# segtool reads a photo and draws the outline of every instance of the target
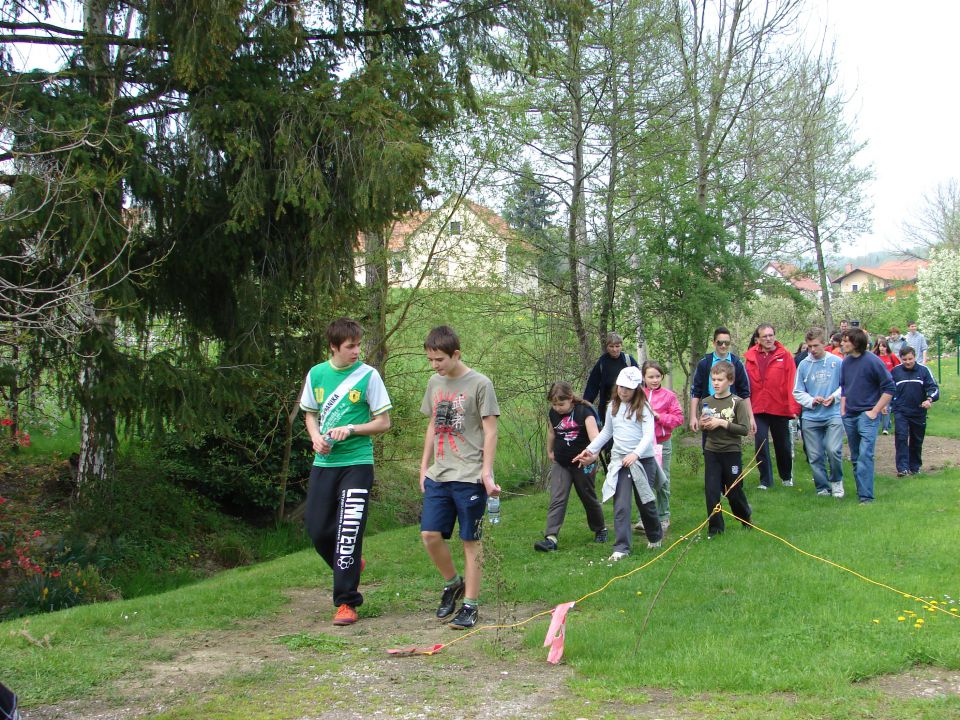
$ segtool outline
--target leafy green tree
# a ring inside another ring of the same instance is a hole
[[[933,250],[930,257],[930,265],[920,270],[918,286],[919,290],[919,322],[925,333],[930,337],[960,337],[960,251],[952,247],[942,246]]]

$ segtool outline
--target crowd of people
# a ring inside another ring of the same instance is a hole
[[[912,322],[905,338],[893,327],[888,336],[875,338],[872,351],[866,331],[842,321],[840,333],[828,338],[823,328],[810,328],[795,356],[782,346],[771,323],[760,324],[741,360],[733,351],[731,331],[721,326],[713,332],[713,349],[697,363],[690,390],[688,428],[701,433],[708,540],[725,531],[724,515],[714,511],[725,496],[735,517],[748,528],[753,514],[743,483],[743,439],[752,433],[762,492],[774,487],[771,446],[782,485],[795,485],[791,424],[798,423],[818,496],[845,497],[841,445],[846,434],[859,503],[874,502],[874,451],[877,435],[892,407],[898,477],[920,472],[927,409],[940,396],[937,385],[926,366],[928,344]],[[552,383],[547,394],[550,496],[543,539],[534,543],[535,551],[556,552],[571,490],[576,490],[596,543],[608,543],[609,535],[601,503],[613,498],[613,563],[630,555],[635,530],[645,533],[648,549],[658,549],[670,525],[670,479],[673,431],[684,425],[684,410],[676,394],[663,386],[664,368],[656,361],[639,362],[623,350],[623,337],[611,332],[580,396],[565,380]],[[478,622],[482,564],[482,537],[488,500],[501,494],[494,473],[499,407],[491,380],[464,363],[457,333],[448,326],[433,327],[423,345],[433,373],[427,384],[420,410],[428,419],[419,474],[423,503],[420,527],[422,543],[444,584],[436,616],[458,629],[472,628]],[[333,572],[334,625],[351,625],[364,598],[358,587],[365,563],[362,548],[373,480],[373,436],[389,429],[391,402],[379,372],[359,359],[363,327],[342,317],[327,327],[330,358],[309,370],[299,399],[315,454],[308,490],[305,524],[316,550]],[[456,526],[463,546],[463,575],[458,572],[449,544]],[[605,474],[599,498],[595,488],[600,468]],[[641,520],[633,526],[633,504]]]

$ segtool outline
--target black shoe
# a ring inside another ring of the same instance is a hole
[[[478,607],[464,604],[454,619],[449,624],[450,627],[456,629],[466,629],[475,626],[478,620]]]
[[[457,602],[465,595],[465,587],[464,582],[461,578],[457,583],[445,588],[443,592],[440,605],[437,610],[436,615],[438,619],[443,619],[454,613]]]
[[[595,542],[602,544],[608,542],[608,529],[604,528],[595,534]]]
[[[547,552],[556,551],[558,546],[556,542],[548,537],[534,543],[535,550],[543,552]]]

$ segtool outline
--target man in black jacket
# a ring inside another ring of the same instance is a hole
[[[749,412],[751,433],[756,435],[756,425],[750,400],[750,382],[741,360],[734,355],[731,350],[732,341],[730,331],[725,327],[721,326],[716,328],[713,335],[714,351],[705,355],[698,363],[691,387],[689,426],[694,433],[700,430],[699,423],[702,399],[713,395],[713,389],[710,380],[710,371],[714,364],[721,361],[730,362],[734,368],[735,377],[732,392],[742,399]]]

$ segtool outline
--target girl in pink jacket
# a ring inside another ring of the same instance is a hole
[[[644,382],[644,390],[655,418],[655,441],[657,445],[658,477],[654,490],[662,527],[665,533],[670,523],[670,470],[672,450],[671,434],[674,429],[682,425],[684,421],[683,413],[676,395],[671,391],[661,386],[664,373],[660,364],[654,361],[645,361],[642,367]],[[641,528],[643,523],[637,523]]]

